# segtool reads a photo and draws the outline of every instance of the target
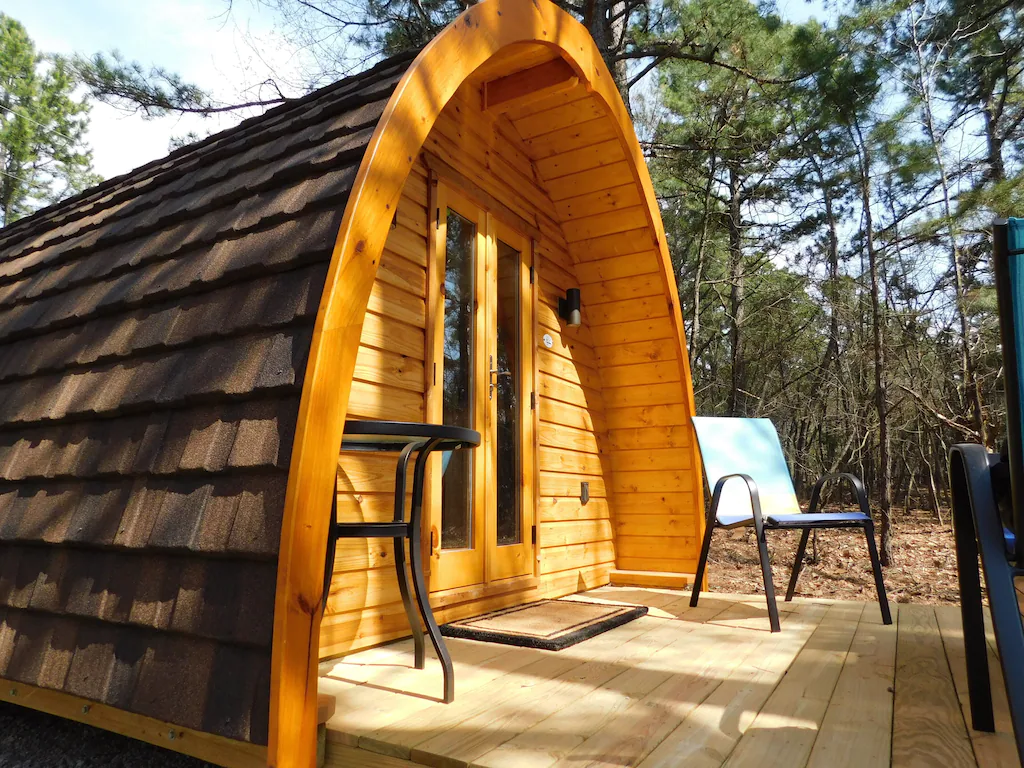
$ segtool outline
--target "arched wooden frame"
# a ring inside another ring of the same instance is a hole
[[[655,194],[632,123],[610,73],[586,28],[547,0],[485,0],[467,10],[424,48],[399,83],[373,134],[353,186],[336,241],[314,329],[294,441],[281,535],[274,623],[268,765],[312,767],[315,749],[318,644],[327,529],[340,445],[365,311],[394,213],[414,159],[446,103],[473,72],[501,50],[516,43],[537,43],[553,47],[577,72],[582,83],[605,104],[646,205],[649,225],[657,241],[666,296],[675,330],[680,377],[693,414],[692,385],[675,282]],[[694,468],[699,460],[694,449]]]

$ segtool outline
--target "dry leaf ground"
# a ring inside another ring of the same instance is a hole
[[[900,516],[895,526],[893,563],[882,570],[890,601],[931,604],[959,604],[954,543],[948,512],[944,512],[942,525],[931,512],[915,511]],[[822,530],[818,532],[817,562],[805,562],[796,593],[801,596],[847,600],[876,600],[864,535],[860,530]],[[753,529],[719,530],[714,533],[709,560],[709,584],[711,591],[763,594],[763,590]],[[768,538],[776,591],[780,600],[784,596],[800,535],[799,531],[769,531]]]

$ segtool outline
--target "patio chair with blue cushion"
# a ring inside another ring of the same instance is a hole
[[[1017,544],[1024,527],[1024,423],[1021,418],[1024,389],[1024,219],[996,220],[993,229],[993,267],[999,311],[1007,422],[1005,454],[989,453],[983,445],[969,444],[954,445],[950,452],[950,480],[962,618],[972,724],[975,731],[995,731],[979,568],[980,558],[1018,753],[1024,764],[1024,629],[1021,617],[1024,588],[1024,547]]]
[[[714,528],[733,528],[754,526],[772,633],[780,631],[780,627],[765,533],[770,530],[803,530],[785,599],[792,600],[801,569],[809,536],[812,530],[827,528],[852,528],[864,530],[884,624],[892,623],[874,537],[874,528],[864,485],[856,476],[846,473],[822,476],[813,488],[807,513],[801,512],[776,429],[769,419],[693,417],[708,489],[712,492],[712,501],[707,513],[707,523],[690,604],[697,606]],[[858,512],[824,513],[818,511],[822,488],[829,480],[846,480],[851,484],[859,504]]]

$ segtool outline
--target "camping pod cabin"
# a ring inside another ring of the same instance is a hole
[[[0,699],[92,724],[225,765],[311,766],[315,752],[318,660],[408,635],[388,540],[346,540],[339,543],[325,611],[321,606],[332,494],[340,521],[382,520],[391,515],[394,457],[339,453],[346,418],[442,422],[446,381],[470,388],[475,406],[465,419],[484,439],[452,475],[462,488],[455,511],[443,505],[439,466],[428,470],[424,541],[432,605],[441,622],[620,581],[678,587],[694,569],[703,524],[700,474],[692,431],[693,397],[676,287],[653,189],[630,120],[605,64],[584,28],[548,1],[486,0],[472,6],[416,55],[400,56],[0,229],[0,677]],[[515,373],[514,395],[488,408],[494,358]],[[579,289],[581,323],[569,326],[558,311],[569,289]]]

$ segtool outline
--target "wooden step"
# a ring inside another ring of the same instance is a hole
[[[655,587],[659,588],[682,589],[694,583],[694,574],[688,573],[650,571],[624,570],[615,569],[610,572],[610,582],[612,586]]]

